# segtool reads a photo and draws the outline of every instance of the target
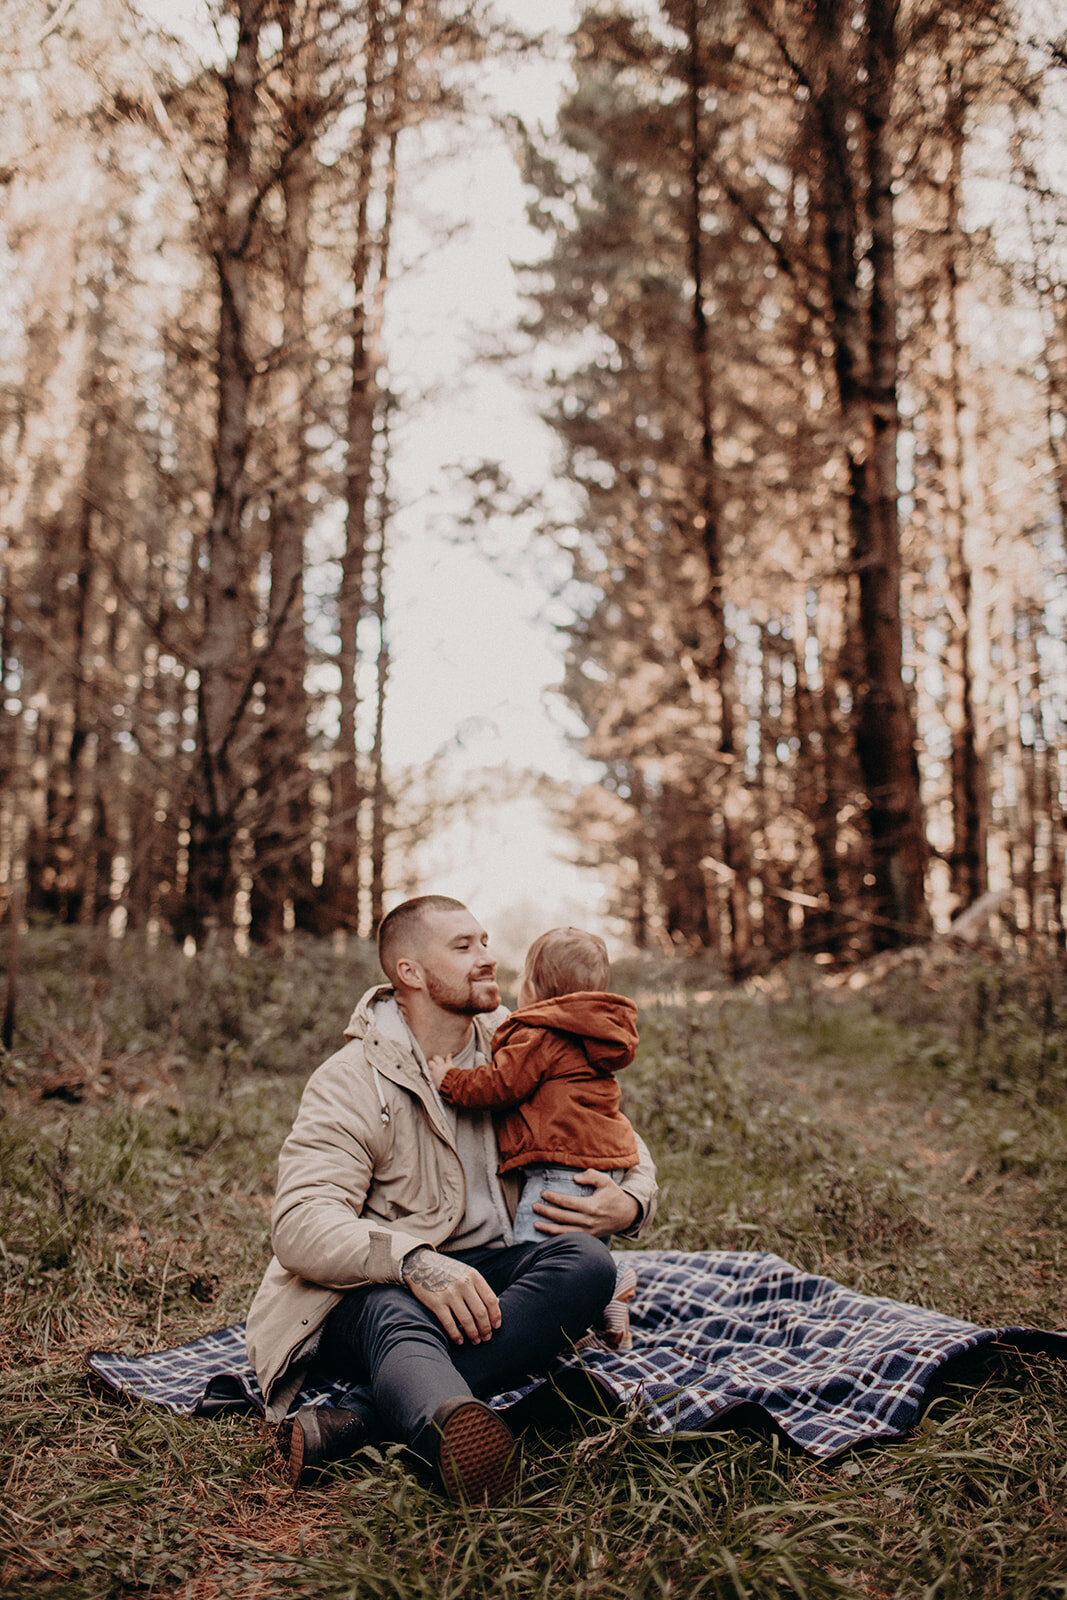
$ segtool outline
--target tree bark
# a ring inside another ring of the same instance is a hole
[[[214,490],[204,552],[203,630],[199,653],[196,778],[191,809],[188,896],[191,925],[201,937],[219,918],[230,928],[235,887],[234,849],[242,784],[238,747],[251,653],[251,601],[243,547],[250,490],[247,466],[251,443],[250,398],[255,372],[250,346],[252,305],[251,244],[257,197],[253,175],[253,150],[256,131],[260,33],[266,0],[237,0],[238,34],[234,58],[225,81],[227,130],[221,211],[215,259],[219,291],[218,347],[215,365],[217,392]]]
[[[846,924],[841,915],[846,902],[839,842],[840,789],[843,782],[841,740],[834,723],[833,692],[829,642],[820,636],[816,625],[822,683],[814,686],[806,663],[808,624],[802,599],[795,609],[795,705],[798,741],[796,805],[808,822],[818,871],[816,883],[807,885],[825,903],[824,908],[807,907],[805,911],[805,944],[838,956],[844,941]]]
[[[897,380],[896,285],[892,155],[889,126],[897,53],[895,0],[868,0],[862,81],[855,56],[858,46],[850,8],[840,0],[817,0],[814,37],[819,88],[815,106],[835,371],[841,408],[848,473],[848,506],[852,567],[858,590],[858,648],[862,671],[853,684],[856,750],[864,787],[871,876],[867,905],[876,946],[906,942],[930,927],[925,898],[926,844],[921,804],[914,720],[902,676],[903,644],[900,611],[900,554],[897,493]],[[857,129],[848,112],[853,87],[857,88],[864,131],[865,164],[857,186],[850,169],[850,143]],[[866,315],[859,273],[860,222],[868,229]]]
[[[972,509],[966,486],[967,433],[963,342],[960,329],[958,252],[960,248],[964,101],[961,87],[953,83],[949,68],[949,174],[946,189],[945,249],[945,348],[949,366],[942,420],[942,449],[949,584],[954,603],[946,615],[949,629],[948,666],[950,677],[947,713],[951,732],[951,801],[953,840],[949,864],[956,916],[988,890],[986,851],[986,807],[984,769],[978,738],[972,657],[973,589],[967,541]]]
[[[358,626],[368,612],[366,568],[370,548],[376,460],[383,476],[377,492],[380,538],[384,536],[388,443],[378,432],[384,398],[380,384],[382,328],[397,184],[397,141],[407,116],[406,100],[413,21],[407,0],[401,2],[390,34],[380,0],[367,0],[364,119],[358,144],[356,234],[352,273],[354,297],[352,366],[346,428],[345,543],[338,600],[341,680],[339,728],[332,779],[331,819],[327,847],[327,923],[333,927],[358,927],[363,847],[358,818],[364,800],[371,799],[370,895],[372,924],[383,889],[382,843],[375,844],[375,831],[382,826],[374,767],[379,759],[377,719],[383,708],[384,682],[377,688],[369,786],[361,779],[358,766]],[[385,152],[381,175],[381,220],[376,248],[371,242],[368,211],[384,140]]]
[[[385,776],[384,747],[385,710],[389,675],[390,655],[386,632],[385,576],[389,504],[387,478],[379,501],[378,534],[374,558],[374,581],[373,610],[378,633],[376,672],[374,729],[371,757],[370,908],[371,931],[376,929],[383,918],[386,881],[386,853],[389,795]],[[388,456],[388,436],[383,446]],[[387,471],[387,459],[382,471]]]
[[[315,179],[314,112],[312,100],[317,88],[319,0],[283,7],[283,56],[288,98],[284,134],[287,157],[282,183],[284,209],[282,345],[284,358],[275,394],[275,487],[269,533],[270,588],[267,612],[267,641],[262,673],[263,717],[258,746],[256,857],[251,906],[253,938],[274,940],[284,931],[288,912],[295,926],[314,928],[310,853],[312,828],[308,739],[307,654],[304,614],[304,544],[308,521],[308,450],[306,437],[312,370],[305,306],[310,241],[309,226]]]
[[[746,840],[744,811],[734,719],[734,670],[725,613],[720,497],[715,449],[702,220],[707,155],[703,130],[703,74],[700,43],[700,5],[691,0],[687,11],[688,247],[691,288],[691,333],[699,439],[693,518],[706,567],[707,587],[705,603],[710,650],[704,671],[715,685],[719,703],[717,745],[722,764],[720,820],[723,860],[730,874],[727,889],[729,935],[726,964],[733,978],[743,977],[751,963],[751,922],[749,904],[750,859]]]
[[[345,529],[338,602],[339,720],[333,767],[322,920],[324,927],[358,929],[361,880],[361,848],[358,813],[367,792],[358,767],[358,629],[366,608],[365,573],[368,548],[375,419],[378,403],[378,351],[371,305],[373,250],[370,236],[369,207],[382,133],[381,97],[385,50],[384,21],[380,0],[367,0],[363,120],[357,144],[355,224],[356,234],[351,277],[353,294],[351,370],[346,420]]]

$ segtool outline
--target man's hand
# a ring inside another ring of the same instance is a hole
[[[435,1088],[440,1089],[444,1076],[453,1067],[453,1057],[450,1053],[444,1056],[436,1055],[430,1056],[427,1063]]]
[[[553,1234],[581,1231],[601,1237],[626,1231],[636,1221],[640,1208],[638,1201],[624,1190],[607,1174],[590,1169],[574,1173],[575,1181],[593,1187],[595,1192],[588,1196],[571,1195],[545,1190],[540,1201],[532,1209],[541,1220],[536,1225],[538,1232]]]
[[[402,1271],[404,1282],[420,1302],[433,1312],[453,1342],[478,1344],[491,1338],[493,1331],[500,1327],[501,1317],[498,1299],[482,1275],[471,1266],[435,1251],[430,1246],[421,1246],[409,1253],[404,1260]]]

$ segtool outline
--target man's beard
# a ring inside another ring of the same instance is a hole
[[[493,1010],[500,1004],[499,989],[494,978],[470,979],[463,983],[451,984],[440,978],[427,967],[425,973],[427,995],[441,1010],[455,1015],[471,1017]]]

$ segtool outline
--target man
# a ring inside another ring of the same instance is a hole
[[[580,1174],[595,1190],[588,1196],[555,1196],[540,1208],[543,1243],[512,1245],[510,1224],[517,1200],[517,1183],[499,1177],[489,1114],[453,1111],[437,1097],[426,1063],[431,1055],[451,1055],[461,1069],[488,1058],[491,1035],[504,1016],[486,933],[461,902],[433,894],[404,902],[382,919],[378,956],[390,983],[365,994],[346,1029],[347,1044],[312,1075],[281,1153],[272,1223],[274,1255],[248,1315],[247,1344],[272,1419],[284,1419],[278,1433],[294,1486],[374,1439],[388,1437],[409,1445],[455,1499],[496,1499],[515,1477],[514,1439],[483,1399],[544,1368],[587,1329],[613,1293],[615,1269],[601,1235],[636,1233],[653,1215],[656,1187],[648,1149],[620,1185],[601,1173]],[[353,1384],[342,1405],[287,1411],[311,1368]]]

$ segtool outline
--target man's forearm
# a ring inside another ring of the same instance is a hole
[[[297,1277],[343,1292],[370,1283],[400,1283],[404,1260],[424,1239],[400,1226],[355,1215],[351,1206],[335,1199],[289,1198],[290,1204],[276,1204],[272,1233],[272,1247],[279,1262]]]
[[[422,1245],[409,1252],[404,1259],[402,1271],[404,1283],[416,1298],[434,1314],[453,1342],[479,1344],[491,1337],[501,1320],[498,1298],[480,1273],[466,1263]]]
[[[432,1291],[444,1289],[451,1280],[452,1274],[451,1269],[455,1264],[449,1257],[425,1244],[420,1244],[405,1256],[402,1267],[403,1282],[410,1288],[417,1287]]]

